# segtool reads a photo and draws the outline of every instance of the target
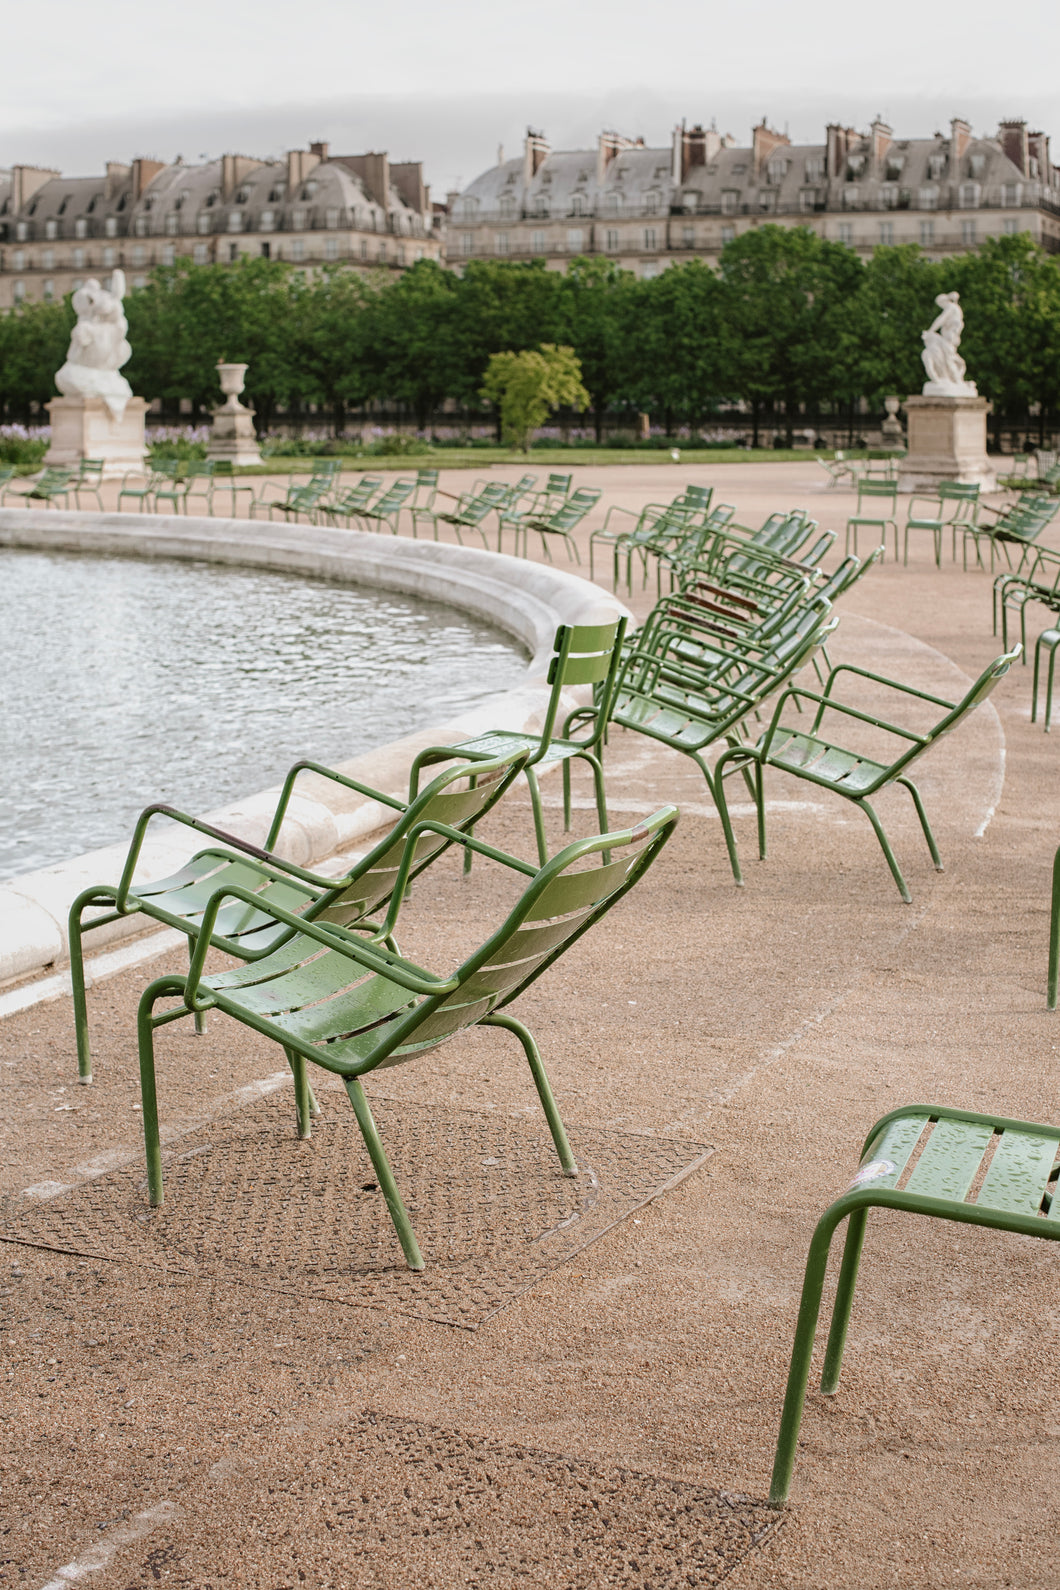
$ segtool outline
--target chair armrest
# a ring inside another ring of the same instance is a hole
[[[947,710],[952,710],[956,703],[948,699],[937,697],[929,693],[907,685],[849,663],[841,663],[832,668],[825,684],[823,693],[826,698],[831,698],[831,688],[834,680],[842,673],[849,673],[915,698],[930,702]]]
[[[792,686],[785,690],[779,698],[769,725],[755,750],[760,759],[767,762],[773,739],[778,728],[783,709],[788,700],[815,702],[819,705],[810,729],[811,735],[816,735],[825,711],[831,711],[851,719],[865,723],[917,745],[927,744],[928,737],[903,728],[831,699],[819,692],[815,692],[799,686]]]
[[[293,792],[294,783],[301,772],[310,771],[401,812],[405,810],[404,804],[395,798],[312,760],[302,759],[294,764],[286,776],[265,843],[265,849],[271,852],[278,840],[283,821]]]

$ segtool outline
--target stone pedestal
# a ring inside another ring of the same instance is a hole
[[[47,404],[51,427],[51,443],[44,462],[48,466],[78,466],[82,459],[102,460],[104,478],[119,478],[130,472],[144,471],[146,455],[145,432],[146,400],[134,397],[128,400],[122,420],[116,421],[103,398],[56,397]]]
[[[240,405],[235,408],[227,404],[214,411],[207,453],[207,459],[231,461],[235,466],[261,464],[262,458],[254,430],[252,411]]]
[[[996,487],[996,472],[986,452],[986,418],[991,406],[985,398],[973,396],[916,395],[908,398],[905,405],[908,422],[908,451],[900,466],[899,491],[906,492],[935,489],[944,479],[979,485],[986,492]]]

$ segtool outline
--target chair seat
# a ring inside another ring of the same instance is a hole
[[[1060,1236],[1060,1200],[1054,1197],[1060,1129],[988,1119],[973,1115],[938,1118],[902,1191],[903,1203],[914,1209],[913,1200],[926,1199],[936,1205],[951,1204],[962,1220],[991,1225],[1016,1217],[1043,1222],[1042,1235]],[[891,1120],[869,1146],[871,1157],[860,1169],[853,1185],[876,1192],[897,1187],[934,1113],[927,1107],[916,1108]],[[981,1185],[972,1193],[989,1150],[994,1149]],[[922,1212],[944,1215],[945,1211],[936,1208]]]
[[[478,738],[461,743],[453,749],[462,753],[473,752],[490,756],[499,756],[523,750],[536,751],[540,744],[540,735],[498,730],[486,734]],[[541,756],[534,758],[534,767],[542,767],[561,762],[591,748],[573,741],[557,738],[551,740]]]
[[[811,779],[854,795],[860,792],[870,792],[888,772],[887,766],[802,732],[780,728],[776,732],[767,757],[767,765],[798,772]]]

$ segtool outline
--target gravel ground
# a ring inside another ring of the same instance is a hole
[[[935,875],[907,804],[880,803],[915,900],[902,906],[867,824],[851,809],[780,777],[770,783],[770,859],[756,862],[750,808],[735,809],[747,887],[733,888],[716,818],[693,766],[628,734],[612,738],[608,785],[616,818],[676,799],[684,811],[675,837],[641,887],[521,1000],[572,1130],[709,1144],[715,1152],[675,1188],[602,1234],[473,1331],[254,1279],[1,1243],[0,1585],[153,1586],[558,1586],[907,1587],[1060,1586],[1053,1480],[1059,1454],[1057,1248],[1045,1243],[878,1212],[871,1223],[839,1396],[809,1396],[790,1508],[780,1517],[763,1507],[807,1243],[817,1215],[849,1178],[866,1127],[897,1103],[923,1100],[1055,1120],[1060,1023],[1044,1006],[1048,876],[1056,840],[1058,737],[1029,724],[1030,670],[1015,668],[987,706],[923,764],[922,786],[947,868]],[[97,1083],[77,1088],[69,1001],[40,1004],[0,1022],[3,1236],[31,1209],[21,1189],[55,1181],[75,1190],[35,1206],[43,1214],[106,1170],[119,1177],[140,1160],[133,1014],[139,988],[180,956],[118,974],[90,991]],[[952,695],[994,655],[988,575],[933,568],[923,545],[907,570],[887,562],[849,596],[834,653]],[[278,1126],[268,1169],[298,1180],[290,1090],[276,1081],[282,1059],[262,1040],[217,1017],[204,1038],[179,1023],[160,1034],[160,1096],[177,1196],[182,1142],[268,1107]],[[527,1120],[535,1102],[519,1048],[502,1032],[477,1031],[369,1086],[394,1114],[426,1107]],[[510,886],[478,862],[469,883],[446,858],[410,901],[402,945],[428,966],[446,966],[504,910]],[[818,487],[811,465],[695,469],[752,520],[772,507],[807,501],[827,525],[842,525],[852,498]],[[592,471],[631,504],[671,494],[678,471]],[[517,791],[491,816],[487,838],[530,854],[529,809]],[[589,832],[588,787],[577,786],[576,830]],[[331,1084],[320,1090],[327,1118],[349,1107]],[[546,787],[553,841],[561,840],[557,790]]]

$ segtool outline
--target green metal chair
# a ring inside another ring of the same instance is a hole
[[[383,475],[366,474],[359,482],[331,503],[318,502],[316,513],[318,520],[322,518],[332,521],[342,520],[348,528],[353,518],[371,503],[383,486]]]
[[[529,517],[515,526],[516,555],[519,555],[519,540],[522,539],[522,555],[527,557],[527,536],[530,531],[540,536],[543,551],[548,561],[552,561],[550,542],[551,538],[558,538],[566,544],[569,560],[581,564],[581,557],[572,533],[589,514],[602,495],[601,488],[579,488],[557,509],[545,518]]]
[[[210,512],[213,513],[213,497],[219,491],[228,492],[230,501],[230,513],[232,517],[237,517],[238,499],[240,495],[247,495],[251,509],[256,499],[256,493],[252,480],[239,480],[233,460],[215,460],[213,479],[213,491],[210,498]]]
[[[840,485],[845,479],[856,485],[860,477],[856,462],[847,461],[844,452],[840,450],[835,450],[833,460],[827,460],[820,455],[816,455],[816,461],[825,471],[829,477],[828,484],[831,489]]]
[[[99,459],[81,459],[78,473],[72,484],[76,506],[80,509],[82,492],[95,497],[98,508],[102,513],[103,507],[100,490],[103,481],[104,461]]]
[[[398,479],[388,487],[386,491],[368,506],[358,509],[353,516],[366,530],[379,530],[386,526],[394,536],[398,535],[398,524],[401,512],[416,491],[416,481],[411,479]]]
[[[903,786],[911,795],[936,871],[943,866],[919,791],[907,775],[910,768],[945,735],[951,732],[991,694],[1018,655],[1019,646],[991,662],[959,702],[952,702],[846,663],[832,669],[821,693],[790,686],[779,699],[768,727],[755,746],[737,746],[722,754],[715,770],[719,809],[727,835],[730,829],[722,776],[728,768],[753,765],[760,859],[766,856],[764,769],[773,767],[830,790],[857,805],[868,816],[903,901],[911,903],[911,895],[870,797],[892,784]],[[835,700],[832,692],[836,681],[844,673],[882,685],[906,697],[943,707],[946,713],[925,733],[918,733]],[[875,760],[823,737],[819,731],[826,713],[834,713],[851,721],[870,725],[908,744],[906,749],[889,761]],[[789,703],[815,703],[818,709],[808,731],[780,721]],[[733,872],[737,884],[743,883],[738,861],[734,859]]]
[[[562,764],[565,832],[571,827],[570,762],[576,758],[587,763],[593,775],[600,832],[607,828],[606,794],[601,755],[608,714],[621,662],[622,646],[627,620],[623,617],[602,625],[559,626],[546,680],[552,688],[539,735],[505,730],[491,731],[453,747],[428,747],[414,758],[410,789],[416,790],[421,769],[454,756],[497,756],[528,752],[523,768],[530,791],[539,860],[543,866],[548,854],[537,769]],[[561,735],[556,736],[563,691],[570,686],[593,685],[594,707],[578,710],[577,715],[589,718],[589,733],[581,740],[569,736],[570,717]]]
[[[201,497],[204,501],[207,513],[212,515],[212,505],[216,467],[216,461],[209,459],[191,459],[187,464],[183,476],[183,511],[188,515],[192,499]]]
[[[963,525],[959,527],[963,540],[963,568],[967,569],[967,551],[969,540],[973,543],[978,567],[984,567],[980,549],[982,542],[987,541],[990,547],[990,566],[993,573],[996,553],[1000,551],[1004,556],[1008,570],[1013,569],[1010,548],[1021,547],[1023,551],[1016,572],[1021,569],[1029,548],[1037,541],[1043,530],[1049,526],[1060,510],[1060,502],[1042,493],[1029,493],[1017,502],[1003,509],[984,507],[982,512],[995,514],[992,525],[980,520],[974,525]]]
[[[670,836],[679,816],[676,808],[668,805],[628,830],[573,843],[538,870],[442,824],[419,823],[408,836],[384,929],[392,938],[417,841],[425,831],[477,851],[529,879],[521,897],[502,924],[448,976],[435,975],[376,942],[358,940],[321,921],[306,923],[284,910],[275,915],[294,931],[282,952],[236,970],[204,977],[204,957],[219,914],[233,903],[254,906],[255,896],[234,885],[220,887],[210,900],[188,974],[158,978],[143,992],[138,1015],[141,1088],[150,1204],[158,1208],[164,1199],[153,1042],[155,1028],[180,1016],[216,1009],[280,1044],[294,1073],[298,1137],[310,1137],[313,1102],[306,1062],[342,1077],[407,1263],[413,1271],[425,1268],[418,1242],[373,1119],[360,1079],[378,1068],[409,1062],[472,1026],[497,1026],[512,1032],[522,1044],[564,1175],[575,1177],[578,1168],[532,1033],[505,1009],[638,882]],[[176,998],[183,1004],[155,1013],[157,1003]]]
[[[454,510],[443,512],[432,510],[429,516],[416,511],[415,518],[430,517],[437,541],[439,524],[446,524],[455,532],[458,542],[463,545],[463,531],[470,531],[478,535],[485,548],[489,545],[484,525],[489,516],[501,509],[508,500],[511,487],[500,481],[487,484],[476,494],[469,493],[461,495]]]
[[[856,512],[847,521],[846,530],[845,553],[858,552],[858,533],[860,529],[871,529],[879,532],[882,543],[886,542],[886,531],[889,526],[893,533],[896,562],[898,557],[897,501],[898,483],[896,479],[876,479],[867,477],[858,481],[858,498]],[[885,504],[887,511],[883,511],[881,504]]]
[[[909,502],[904,530],[904,563],[908,565],[909,530],[926,530],[932,533],[936,566],[941,566],[941,549],[944,530],[951,527],[955,550],[957,527],[977,524],[980,485],[953,481],[943,481],[933,493],[914,493]],[[925,504],[924,509],[917,511],[917,503]]]
[[[11,482],[15,477],[15,466],[11,465],[0,465],[0,505],[2,505],[7,494]]]
[[[40,501],[49,507],[61,497],[65,507],[69,508],[69,493],[74,490],[75,470],[64,466],[48,466],[28,490],[16,494],[27,500]]]
[[[305,920],[327,921],[339,929],[371,930],[370,914],[389,899],[408,835],[424,821],[440,822],[454,829],[470,828],[500,799],[524,764],[525,752],[517,748],[495,757],[469,755],[443,771],[406,803],[309,760],[294,764],[285,779],[263,849],[165,805],[149,806],[139,817],[118,886],[92,886],[77,897],[69,913],[69,945],[80,1080],[87,1084],[92,1078],[85,989],[83,943],[85,934],[135,913],[183,932],[193,942],[201,935],[205,910],[218,889],[234,884],[253,897],[253,906],[235,905],[214,916],[210,931],[217,948],[251,963],[282,946],[291,935],[272,912],[277,905]],[[297,779],[304,772],[314,773],[372,799],[395,814],[393,827],[340,877],[322,875],[289,862],[275,852]],[[200,851],[169,877],[134,883],[134,876],[149,824],[159,814],[221,843]],[[449,844],[432,833],[418,840],[413,853],[413,876]]]
[[[415,491],[405,510],[410,516],[414,538],[417,538],[417,525],[416,516],[417,512],[429,516],[433,509],[438,492],[440,473],[439,468],[421,468],[416,471],[416,484]]]
[[[122,511],[123,500],[130,499],[141,510],[157,511],[157,500],[159,496],[171,495],[174,484],[172,475],[161,470],[152,470],[145,476],[142,471],[130,471],[124,477],[117,495],[117,510]],[[175,508],[182,500],[182,494],[178,493],[178,500],[174,503]]]
[[[1008,648],[1009,614],[1018,613],[1020,623],[1020,638],[1026,660],[1026,612],[1031,604],[1037,603],[1060,616],[1060,553],[1044,546],[1035,546],[1026,550],[1021,566],[1022,572],[1006,574],[995,581],[995,634],[997,630],[997,614],[1000,610],[1003,647]]]
[[[821,1391],[828,1396],[837,1392],[869,1208],[885,1208],[1049,1240],[1060,1240],[1060,1199],[1057,1195],[1060,1127],[916,1103],[892,1111],[876,1123],[864,1142],[859,1169],[847,1188],[825,1211],[815,1229],[808,1254],[770,1490],[771,1503],[784,1505],[790,1490],[832,1235],[843,1220],[847,1221],[846,1237],[821,1378]]]
[[[1054,678],[1057,651],[1060,647],[1060,628],[1052,627],[1043,631],[1038,637],[1035,647],[1032,694],[1031,723],[1037,722],[1038,687],[1041,657],[1044,650],[1048,655],[1044,702],[1044,729],[1046,733],[1050,732]]]
[[[1060,978],[1060,848],[1055,855],[1053,864],[1048,967],[1047,1000],[1047,1008],[1053,1010],[1057,1008],[1058,985]]]

